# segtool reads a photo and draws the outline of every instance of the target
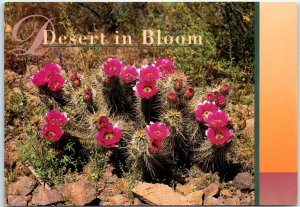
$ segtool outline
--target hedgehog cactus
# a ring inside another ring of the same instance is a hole
[[[156,177],[161,171],[170,172],[180,164],[192,158],[194,163],[207,165],[219,159],[218,156],[224,157],[220,151],[225,152],[233,133],[228,127],[229,116],[220,110],[225,108],[226,104],[225,96],[229,93],[229,86],[222,87],[220,92],[213,92],[205,96],[206,103],[201,92],[202,88],[193,88],[184,73],[175,69],[174,62],[170,59],[163,58],[150,65],[144,65],[139,69],[130,65],[124,66],[122,62],[117,59],[109,59],[100,69],[93,71],[91,75],[82,74],[78,71],[70,70],[67,77],[61,77],[61,67],[55,64],[49,64],[35,74],[32,80],[47,100],[43,102],[49,103],[49,110],[55,108],[67,114],[68,122],[64,128],[65,132],[78,140],[86,151],[98,149],[102,152],[106,148],[124,159],[125,165],[140,170],[144,173]]]

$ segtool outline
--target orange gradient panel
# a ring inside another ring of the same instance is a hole
[[[297,76],[297,3],[260,3],[260,115],[260,133],[259,137],[260,143],[260,172],[297,172]]]

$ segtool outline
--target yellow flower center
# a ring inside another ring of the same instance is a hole
[[[110,67],[110,70],[114,70],[118,69],[114,66]]]
[[[217,134],[216,137],[216,139],[220,139],[224,138],[224,135],[222,134]]]
[[[143,91],[146,92],[151,92],[152,90],[152,88],[147,86],[148,87],[143,88]]]
[[[155,134],[159,135],[161,133],[158,129],[157,131],[156,129]]]
[[[114,134],[110,133],[106,133],[104,136],[105,139],[112,139],[114,136]]]

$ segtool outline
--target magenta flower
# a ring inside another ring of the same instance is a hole
[[[210,112],[214,113],[212,112],[216,112],[218,111],[218,107],[213,103],[212,103],[205,101],[204,102],[204,103],[199,104],[196,109],[195,114],[197,120],[201,122],[205,121],[204,120],[204,116],[205,118]]]
[[[67,122],[67,117],[66,113],[62,113],[57,109],[55,109],[51,111],[46,113],[45,120],[46,121],[48,125],[57,126],[57,127],[62,126],[64,126]]]
[[[55,142],[59,140],[62,136],[64,133],[64,132],[60,127],[51,125],[45,125],[40,132],[40,135],[44,138],[54,143]]]
[[[121,70],[120,76],[121,80],[125,83],[130,83],[136,80],[137,80],[138,76],[138,74],[137,69],[133,66],[127,65],[127,67],[126,65],[122,71]]]
[[[155,66],[160,70],[162,74],[166,75],[167,74],[173,74],[174,72],[174,65],[172,59],[166,58],[161,58],[157,60]]]
[[[53,63],[49,63],[45,65],[44,66],[42,70],[46,73],[48,78],[50,78],[50,77],[55,75],[59,75],[61,70],[61,66],[57,64]]]
[[[149,151],[154,154],[155,153],[159,152],[162,147],[162,141],[160,140],[151,140],[151,142],[149,144]]]
[[[110,124],[106,127],[101,129],[96,136],[99,145],[100,145],[106,148],[110,148],[117,147],[117,143],[120,141],[122,134],[122,129],[118,125],[114,125]]]
[[[228,115],[220,110],[216,112],[212,112],[208,114],[208,115],[204,117],[204,120],[207,126],[216,129],[220,129],[226,126],[228,122],[230,119],[229,115]]]
[[[153,65],[146,65],[148,66],[143,66],[140,70],[139,75],[139,79],[144,82],[155,82],[161,77],[161,73],[159,69]]]
[[[169,135],[170,134],[168,126],[162,123],[158,122],[152,123],[154,122],[150,122],[150,124],[146,126],[146,134],[150,139],[155,140],[162,140],[166,139]]]
[[[148,99],[155,95],[158,91],[158,88],[156,84],[154,83],[148,82],[144,82],[138,81],[133,89],[135,90],[137,96],[143,98]]]
[[[39,87],[39,88],[44,86],[48,81],[48,77],[45,71],[43,70],[39,71],[37,71],[32,78],[32,81],[35,86]]]
[[[106,75],[110,77],[117,76],[120,74],[122,67],[122,62],[117,59],[114,59],[110,58],[110,60],[109,58],[103,67],[103,70]]]
[[[220,88],[220,92],[224,95],[225,95],[225,96],[229,94],[230,90],[230,86],[228,85],[224,85]]]
[[[100,116],[98,120],[97,126],[100,131],[102,128],[104,128],[108,127],[109,123],[109,118],[106,116]]]
[[[54,75],[53,75],[49,78],[48,83],[48,87],[51,91],[56,92],[62,89],[64,82],[65,84],[65,79],[60,75],[56,75],[58,74]]]
[[[217,146],[221,146],[225,144],[226,143],[230,142],[231,138],[233,134],[232,130],[230,130],[226,127],[219,129],[208,128],[205,133],[208,138],[209,142],[213,145]]]

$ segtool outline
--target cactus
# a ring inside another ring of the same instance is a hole
[[[43,91],[46,87],[46,82],[41,83],[36,76],[33,83],[40,88],[41,96],[45,99],[44,103],[48,104],[50,109],[56,108],[68,114],[68,122],[64,129],[66,133],[81,143],[84,152],[89,156],[89,151],[97,151],[103,153],[111,152],[111,163],[118,159],[129,169],[139,170],[147,178],[147,174],[156,179],[161,172],[167,172],[168,176],[183,164],[191,164],[189,162],[204,166],[208,169],[213,169],[214,164],[220,165],[224,159],[233,132],[226,127],[227,119],[221,127],[218,120],[219,116],[227,117],[226,113],[213,110],[209,112],[201,108],[204,97],[203,88],[195,88],[191,87],[184,73],[174,69],[173,62],[168,59],[163,59],[152,65],[142,66],[140,70],[128,65],[124,67],[122,62],[116,59],[110,59],[99,68],[88,75],[72,71],[67,78],[62,89],[47,94]],[[225,109],[225,97],[220,93],[214,93],[210,97],[214,109]],[[226,96],[229,91],[229,85],[222,89]],[[63,98],[63,102],[58,97]]]

